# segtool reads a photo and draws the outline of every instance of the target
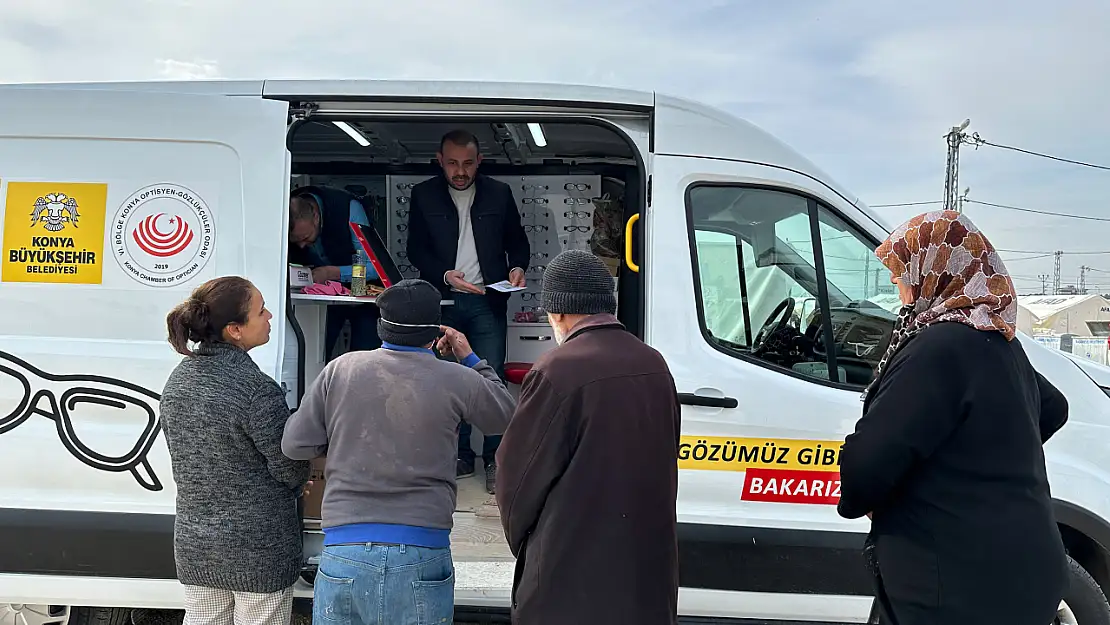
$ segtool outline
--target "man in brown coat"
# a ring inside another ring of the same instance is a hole
[[[677,622],[678,577],[676,507],[680,410],[674,381],[662,356],[626,330],[616,318],[612,278],[604,264],[589,252],[567,251],[548,263],[540,296],[559,345],[539,359],[523,383],[519,404],[497,453],[496,495],[507,540],[517,561],[512,596],[513,622],[523,625],[603,623],[607,625],[670,625]]]

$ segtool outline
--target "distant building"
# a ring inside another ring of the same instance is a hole
[[[1073,334],[1077,336],[1110,336],[1110,301],[1100,295],[1090,294],[1081,294],[1067,295],[1019,295],[1018,329],[1027,334]]]

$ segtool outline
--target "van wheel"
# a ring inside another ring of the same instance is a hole
[[[1110,606],[1103,591],[1091,575],[1077,562],[1069,556],[1068,560],[1069,570],[1069,588],[1064,599],[1060,604],[1054,625],[1110,625]]]
[[[69,622],[71,615],[69,606],[33,604],[0,604],[0,625],[65,625]]]
[[[132,621],[131,614],[131,609],[125,608],[90,607],[78,607],[73,609],[73,613],[68,625],[131,625]]]

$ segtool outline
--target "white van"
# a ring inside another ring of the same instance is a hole
[[[165,314],[201,282],[217,275],[245,275],[261,289],[274,314],[272,341],[252,353],[263,369],[286,384],[293,408],[323,360],[318,322],[325,302],[290,291],[287,201],[294,186],[325,184],[350,189],[363,197],[400,271],[410,272],[403,253],[408,185],[436,174],[434,155],[443,132],[462,126],[479,135],[486,160],[479,171],[512,183],[532,245],[531,289],[510,301],[508,355],[513,378],[553,343],[550,331],[531,314],[544,260],[570,246],[593,250],[611,264],[619,297],[619,316],[630,330],[665,355],[684,402],[679,502],[682,615],[705,620],[862,622],[871,606],[870,585],[859,554],[868,523],[838,517],[838,447],[861,413],[860,393],[884,349],[896,306],[887,274],[871,254],[890,227],[800,155],[751,124],[703,105],[653,93],[539,84],[279,80],[231,82],[16,85],[0,87],[0,197],[3,250],[0,291],[0,623],[125,622],[133,608],[182,608],[173,555],[175,488],[158,413],[159,392],[179,357],[166,342]],[[1073,561],[1073,587],[1061,609],[1061,622],[1110,624],[1105,592],[1110,586],[1110,369],[1071,358],[1021,337],[1033,363],[1069,398],[1070,422],[1046,447],[1061,530]],[[458,617],[507,612],[513,563],[477,479],[463,479],[455,535]],[[306,518],[306,570],[297,597],[311,599],[312,561],[320,546],[319,519]]]

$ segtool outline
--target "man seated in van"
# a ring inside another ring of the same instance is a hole
[[[357,238],[349,226],[349,222],[371,225],[365,208],[356,196],[345,190],[319,186],[309,186],[295,189],[290,198],[289,262],[312,267],[313,282],[337,281],[349,285],[351,281],[353,258],[359,247]],[[354,305],[328,306],[325,335],[325,351],[329,361],[345,321],[351,321],[350,347],[351,351],[376,349],[382,345],[376,333],[376,323],[380,313],[374,304]],[[366,280],[375,280],[379,277],[371,264],[366,265]]]

